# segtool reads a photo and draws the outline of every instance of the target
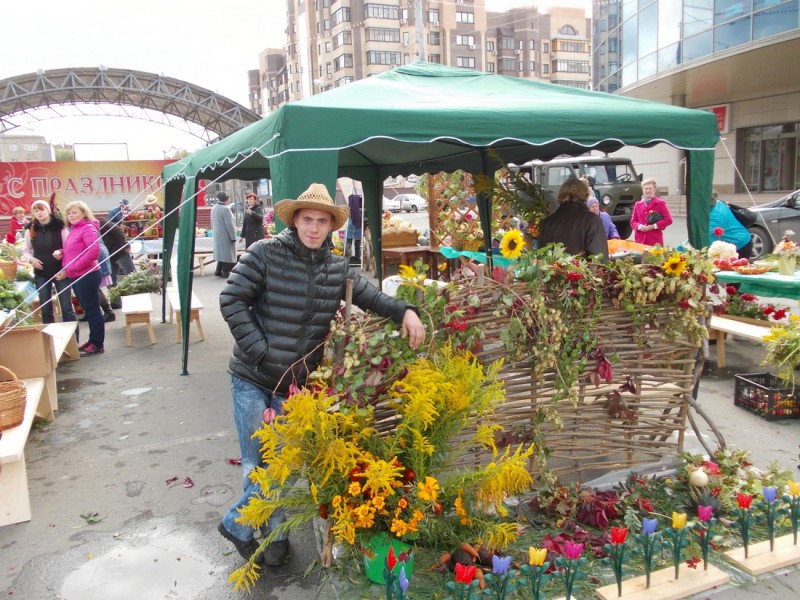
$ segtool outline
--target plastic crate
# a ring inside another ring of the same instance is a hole
[[[735,374],[735,391],[734,404],[769,421],[784,419],[800,418],[800,388],[790,386],[786,388],[786,382],[769,373],[756,373],[752,374]]]

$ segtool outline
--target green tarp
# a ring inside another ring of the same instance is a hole
[[[719,137],[715,117],[711,113],[511,77],[417,62],[283,106],[267,117],[164,168],[163,177],[167,184],[165,202],[168,213],[181,203],[180,183],[186,183],[182,198],[194,198],[198,180],[271,179],[274,199],[295,198],[313,182],[322,182],[333,192],[338,176],[361,180],[376,255],[380,254],[380,217],[383,181],[390,176],[464,170],[475,173],[492,173],[499,165],[488,156],[491,149],[506,163],[521,163],[535,159],[546,160],[564,154],[579,155],[594,149],[610,153],[627,145],[647,148],[664,142],[688,152],[689,239],[695,246],[705,246],[713,170],[714,147]],[[193,239],[187,239],[194,226],[194,208],[181,212],[181,232],[178,250],[178,272],[187,274],[191,269]],[[183,332],[183,367],[185,373],[188,359],[188,310],[181,311]],[[179,276],[181,306],[188,305],[192,277]],[[478,197],[481,219],[489,215],[489,198]]]

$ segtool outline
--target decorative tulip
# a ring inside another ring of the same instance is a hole
[[[604,547],[610,556],[618,590],[618,596],[622,596],[622,566],[624,559],[625,548],[628,528],[611,527],[611,543]]]
[[[752,495],[740,493],[737,494],[738,510],[738,527],[742,538],[745,558],[749,558],[749,529],[751,518],[750,508],[752,501]]]
[[[654,553],[660,541],[660,534],[656,532],[658,520],[654,518],[644,518],[642,522],[642,533],[638,536],[642,549],[646,580],[646,587],[650,588],[650,579],[652,564]]]
[[[784,496],[784,500],[789,504],[789,514],[792,528],[794,545],[797,545],[798,537],[798,518],[800,515],[800,482],[790,481],[788,485],[788,494]]]
[[[712,535],[712,529],[717,520],[713,516],[713,507],[700,505],[698,508],[698,518],[700,522],[696,527],[698,537],[698,541],[701,547],[704,565],[704,570],[707,570],[708,564],[708,557],[710,542]]]
[[[457,583],[465,584],[470,585],[474,577],[474,574],[476,569],[476,565],[465,565],[457,562],[455,569],[455,578]]]
[[[409,580],[407,579],[404,566],[401,566],[398,582],[398,585],[400,593],[399,600],[405,600],[407,597],[406,593],[409,585]]]
[[[559,567],[563,569],[560,573],[563,579],[565,586],[565,600],[570,600],[574,582],[580,572],[580,568],[585,559],[580,557],[585,545],[569,541],[565,541],[564,557],[559,557],[556,562]]]
[[[527,578],[532,600],[542,600],[541,588],[550,580],[551,576],[545,572],[549,569],[550,562],[545,562],[547,555],[547,549],[543,548],[539,549],[531,547],[529,549],[529,564],[521,566],[520,570]]]
[[[666,531],[670,538],[671,542],[673,556],[674,576],[676,581],[679,577],[680,565],[682,561],[682,548],[686,543],[685,538],[687,518],[686,513],[682,513],[672,512],[672,527]]]
[[[768,536],[770,543],[770,552],[774,552],[775,529],[777,517],[777,488],[773,487],[763,487],[762,492],[764,498],[762,504],[766,521]]]
[[[386,600],[392,600],[394,590],[397,584],[396,579],[396,574],[393,572],[397,562],[393,546],[390,545],[386,560],[386,569],[384,569],[385,593]]]
[[[492,559],[492,573],[485,576],[487,585],[493,597],[497,600],[505,600],[507,592],[512,591],[511,578],[509,572],[512,556],[501,557],[493,554]]]
[[[452,596],[458,600],[473,600],[473,593],[477,588],[478,582],[474,580],[476,569],[476,565],[468,565],[457,563],[455,567],[455,582],[449,582],[445,585],[452,592]]]

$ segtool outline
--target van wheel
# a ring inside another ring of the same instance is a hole
[[[619,234],[621,239],[625,240],[629,238],[632,232],[632,229],[630,223],[625,223],[616,225]]]

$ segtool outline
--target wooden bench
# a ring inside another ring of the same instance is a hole
[[[26,383],[26,406],[22,424],[3,431],[0,440],[0,526],[31,520],[31,512],[24,449],[36,414],[45,389],[45,378],[39,377],[22,380]],[[48,410],[50,414],[52,419],[52,411]]]
[[[173,323],[173,316],[175,316],[176,328],[176,340],[179,344],[182,338],[181,331],[181,324],[179,292],[176,287],[169,287],[166,289],[170,307],[170,313],[169,322]],[[204,306],[193,291],[191,295],[190,318],[190,325],[193,320],[197,327],[200,341],[204,341],[204,335],[200,319],[200,312]]]
[[[144,293],[125,296],[121,296],[122,304],[122,312],[125,316],[126,322],[125,346],[129,347],[132,345],[131,336],[131,325],[138,323],[142,323],[146,324],[151,345],[157,342],[152,326],[150,318],[153,308],[150,294]]]
[[[197,262],[197,266],[199,270],[199,275],[204,277],[204,269],[207,259],[211,259],[207,261],[210,263],[214,262],[212,253],[195,253],[194,257]],[[177,261],[177,257],[173,257],[173,262]]]
[[[708,323],[709,337],[716,340],[717,352],[717,364],[718,368],[725,368],[726,364],[725,342],[726,334],[730,334],[740,336],[750,340],[764,343],[764,337],[769,333],[771,328],[768,326],[757,325],[743,322],[722,316],[712,315]]]

